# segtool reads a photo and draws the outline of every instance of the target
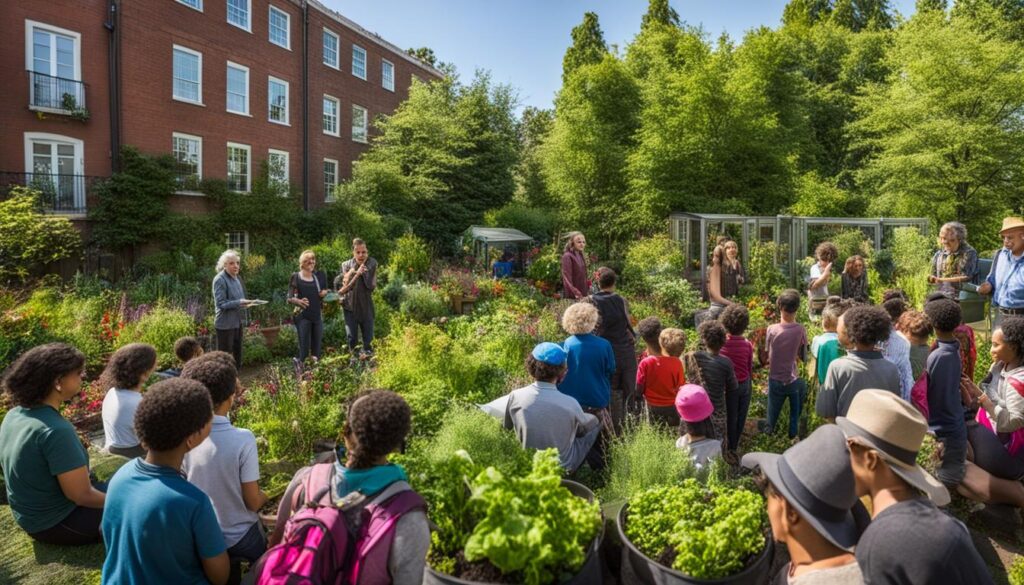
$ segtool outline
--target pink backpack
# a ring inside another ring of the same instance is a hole
[[[1024,427],[1010,433],[1009,443],[1004,444],[1010,456],[1016,456],[1024,446]],[[994,433],[998,433],[995,429],[995,424],[992,422],[984,408],[979,408],[976,417],[976,421],[983,426]],[[1024,383],[1017,379],[1009,376],[1005,379],[1015,391],[1024,396]]]
[[[926,369],[921,374],[917,381],[913,385],[911,391],[911,402],[921,413],[927,422],[929,418],[928,391],[929,375]]]
[[[403,481],[395,482],[358,512],[362,515],[358,530],[352,528],[345,516],[366,501],[364,496],[354,493],[336,503],[332,495],[334,463],[315,464],[292,497],[292,513],[285,526],[282,542],[272,547],[258,560],[253,569],[257,585],[388,585],[392,581],[387,567],[397,522],[406,512],[426,509],[426,502]]]

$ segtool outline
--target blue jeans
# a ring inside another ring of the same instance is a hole
[[[743,382],[739,383],[736,392],[726,393],[727,430],[728,446],[729,450],[733,451],[737,449],[739,440],[744,428],[749,408],[751,397],[751,388],[752,380],[748,378]]]
[[[261,522],[257,521],[238,542],[227,549],[230,562],[229,585],[234,585],[241,582],[241,561],[248,561],[252,566],[263,554],[267,548],[266,536]]]
[[[769,379],[768,405],[767,403],[768,427],[769,433],[774,432],[775,425],[781,413],[782,408],[786,400],[790,399],[789,428],[788,434],[790,438],[796,437],[798,433],[798,426],[803,402],[807,393],[807,387],[805,382],[802,378],[798,378],[789,384]]]
[[[344,314],[348,344],[350,351],[354,352],[356,346],[359,341],[360,333],[362,338],[362,351],[373,351],[371,346],[374,334],[374,318],[373,314],[362,316],[357,316],[355,312],[345,309]]]

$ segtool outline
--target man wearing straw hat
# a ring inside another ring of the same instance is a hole
[[[927,422],[913,406],[890,392],[878,390],[863,390],[855,396],[845,417],[838,417],[836,423],[846,435],[857,495],[870,497],[873,519],[857,543],[856,556],[867,584],[907,585],[928,583],[955,584],[989,584],[993,581],[965,526],[936,507],[948,504],[950,499],[945,487],[915,462],[927,429]]]
[[[1024,315],[1024,270],[1021,265],[1024,261],[1024,219],[1017,217],[1008,217],[1003,220],[1001,232],[1003,247],[996,253],[991,270],[985,282],[978,287],[978,293],[985,295],[992,293],[992,302],[995,307],[992,329],[998,328],[1005,317]]]

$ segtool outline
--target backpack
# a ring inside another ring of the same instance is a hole
[[[1010,439],[1004,444],[1010,456],[1017,457],[1022,448],[1024,448],[1024,427],[1008,433]],[[984,408],[979,408],[976,417],[978,423],[997,435],[1001,434],[996,431],[994,422],[992,422]],[[1007,376],[1005,379],[1018,394],[1024,396],[1024,383],[1016,378]]]
[[[910,397],[912,403],[924,417],[926,421],[929,420],[928,389],[928,385],[929,376],[927,370],[924,370],[912,387]]]
[[[253,567],[257,585],[384,585],[392,583],[387,566],[397,521],[407,512],[426,509],[426,502],[404,481],[395,482],[366,504],[367,497],[355,492],[336,502],[332,495],[334,463],[315,464],[292,497],[292,514],[285,524],[283,540],[268,550]],[[362,520],[357,529],[350,524],[348,515],[359,514]]]

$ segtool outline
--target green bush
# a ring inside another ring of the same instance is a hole
[[[536,256],[533,257],[526,269],[526,277],[532,281],[543,283],[552,288],[559,286],[561,282],[561,252],[553,243],[540,249]]]
[[[448,307],[441,295],[426,284],[416,284],[405,287],[404,297],[399,308],[400,313],[417,321],[424,323],[448,314]]]
[[[608,447],[608,464],[606,470],[607,477],[605,487],[601,493],[602,499],[610,501],[630,498],[648,489],[661,486],[676,485],[687,477],[696,477],[697,469],[684,450],[677,448],[675,444],[678,431],[652,424],[643,419],[631,418],[627,424],[623,434],[615,438]]]
[[[930,263],[934,250],[933,241],[919,232],[917,228],[911,227],[901,227],[894,230],[890,247],[894,269],[894,275],[899,276],[926,274],[930,271]]]
[[[1007,577],[1010,585],[1024,585],[1024,557],[1017,555],[1014,558],[1007,572]]]
[[[550,241],[554,233],[557,220],[556,216],[548,210],[532,207],[516,202],[511,202],[500,208],[493,209],[485,213],[484,222],[485,226],[517,229],[540,242]]]
[[[634,241],[626,250],[622,271],[623,286],[638,294],[649,294],[665,277],[681,279],[685,268],[685,259],[678,244],[666,235],[658,235],[653,237]]]
[[[68,343],[76,347],[85,354],[87,367],[91,370],[97,370],[102,368],[118,334],[117,324],[120,319],[115,312],[109,309],[110,303],[107,296],[81,297],[71,292],[63,292],[53,288],[40,288],[19,308],[22,313],[40,320],[48,331],[48,336],[53,340]]]
[[[836,247],[838,252],[838,256],[834,262],[834,268],[833,273],[837,275],[841,273],[845,264],[846,259],[854,255],[859,255],[866,259],[872,256],[873,248],[873,244],[860,229],[847,229],[839,232],[832,236],[831,241]]]
[[[651,298],[657,308],[671,314],[684,326],[692,326],[695,312],[703,308],[704,304],[698,291],[690,282],[682,278],[665,275],[651,276],[647,279],[653,290]]]
[[[67,218],[44,214],[37,208],[42,202],[43,192],[23,187],[13,187],[7,200],[0,202],[0,280],[20,280],[47,264],[79,255],[82,245],[80,234]]]
[[[261,312],[268,316],[263,318],[264,324],[276,325],[277,318],[287,317],[292,310],[292,306],[286,303],[287,292],[291,275],[298,270],[298,263],[297,258],[291,259],[276,258],[268,261],[253,270],[247,271],[243,269],[241,276],[245,289],[246,298],[271,301],[257,310],[250,309],[250,315],[253,320],[261,320]]]
[[[152,305],[163,302],[180,306],[186,305],[190,300],[197,299],[206,300],[210,293],[204,283],[183,280],[175,273],[151,273],[143,276],[134,282],[127,290],[129,301],[135,305],[148,304]]]
[[[765,295],[774,298],[784,289],[788,286],[788,280],[779,267],[786,250],[786,245],[777,245],[773,242],[756,242],[751,245],[750,256],[746,269],[747,283],[745,287],[747,294],[759,296]]]
[[[47,329],[42,318],[34,315],[11,310],[0,312],[0,371],[5,370],[21,353],[51,340],[51,334]]]
[[[494,467],[505,474],[522,475],[529,471],[533,450],[524,449],[513,432],[503,428],[501,421],[472,406],[462,405],[452,409],[442,418],[438,432],[428,439],[418,439],[404,458],[409,469],[428,469],[441,464],[459,450],[465,450],[481,468]]]
[[[246,331],[243,335],[242,360],[244,365],[266,364],[272,361],[274,356],[267,344],[265,336],[260,331],[250,332]]]
[[[125,326],[117,340],[115,348],[136,342],[150,344],[156,348],[158,356],[158,367],[162,369],[170,366],[176,363],[177,359],[174,353],[174,344],[180,337],[193,336],[196,332],[196,324],[192,317],[182,310],[161,305],[155,308],[140,319]]]
[[[431,263],[431,259],[427,244],[421,239],[410,232],[397,239],[390,256],[386,271],[390,279],[399,275],[407,282],[417,282],[426,278]]]
[[[271,352],[274,357],[289,357],[298,355],[298,335],[295,325],[282,325],[271,349]]]

